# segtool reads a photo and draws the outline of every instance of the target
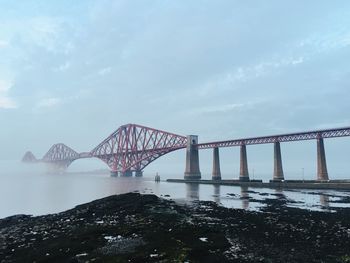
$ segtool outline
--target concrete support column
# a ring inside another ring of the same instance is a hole
[[[242,181],[249,181],[248,163],[247,160],[246,145],[242,144],[240,147],[240,173],[239,180]]]
[[[111,177],[118,177],[118,171],[111,171],[110,173]]]
[[[123,177],[132,177],[132,171],[131,170],[127,170],[125,171],[120,173],[120,176]]]
[[[219,157],[219,149],[220,148],[217,147],[213,148],[213,165],[212,176],[212,180],[221,180],[220,162]]]
[[[198,144],[198,136],[192,135],[188,135],[187,138],[186,160],[186,167],[184,175],[184,179],[190,180],[195,179],[201,179],[201,173],[199,167],[199,155],[197,146],[194,145]]]
[[[282,162],[281,151],[280,146],[280,142],[275,142],[274,145],[274,169],[273,180],[276,181],[284,180],[284,176]]]
[[[141,170],[136,170],[135,173],[135,177],[142,177],[143,175],[143,171]]]
[[[323,138],[318,138],[317,141],[317,180],[329,180],[328,175],[326,160],[325,150],[324,147],[324,143]]]

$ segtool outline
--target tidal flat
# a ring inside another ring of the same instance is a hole
[[[350,208],[335,208],[333,212],[313,211],[287,206],[284,199],[266,200],[265,206],[258,211],[254,211],[224,207],[210,201],[197,201],[190,204],[168,200],[149,194],[130,193],[115,195],[77,206],[64,212],[41,216],[19,215],[8,217],[0,220],[0,262],[350,262]]]

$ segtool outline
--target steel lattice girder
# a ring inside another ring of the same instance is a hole
[[[79,154],[69,147],[62,143],[58,143],[58,144],[53,145],[49,150],[44,156],[42,159],[42,161],[47,162],[51,162],[74,161],[74,160],[79,158]]]
[[[33,153],[31,151],[27,151],[23,157],[22,160],[22,162],[26,162],[29,163],[33,162],[37,162],[37,160]]]
[[[129,124],[120,127],[95,148],[91,152],[91,157],[96,157],[104,161],[114,171],[119,171],[124,172],[128,170],[138,171],[143,169],[154,160],[167,153],[186,147],[187,139],[186,137],[163,131],[135,124]]]
[[[187,137],[135,124],[128,124],[120,127],[90,152],[85,152],[79,154],[67,146],[61,143],[53,145],[40,161],[48,163],[56,164],[61,167],[68,167],[75,159],[95,157],[102,160],[114,171],[119,171],[124,172],[128,170],[138,171],[142,170],[149,164],[163,155],[179,149],[186,148],[187,141]],[[243,145],[264,144],[278,142],[285,142],[316,139],[321,138],[330,138],[350,136],[350,127],[341,128],[303,132],[277,135],[221,141],[207,143],[197,144],[198,149],[205,149],[217,147],[231,147]]]
[[[259,137],[238,139],[233,140],[221,141],[206,143],[199,144],[197,145],[199,149],[205,149],[217,147],[230,147],[244,145],[264,144],[278,142],[289,142],[294,141],[309,140],[321,138],[330,138],[350,136],[350,127],[346,127],[344,128],[330,129],[324,130],[320,130],[305,132],[277,135]]]

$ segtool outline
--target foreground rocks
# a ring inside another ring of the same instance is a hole
[[[181,205],[150,195],[141,195],[137,193],[112,196],[95,201],[58,214],[34,217],[23,215],[18,215],[0,220],[0,262],[201,262],[350,262],[350,210],[340,209],[334,213],[316,212],[286,207],[283,202],[276,201],[267,204],[263,211],[257,212],[224,208],[210,202],[199,202],[192,206]]]

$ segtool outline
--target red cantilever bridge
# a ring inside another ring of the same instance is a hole
[[[280,142],[286,142],[306,140],[317,140],[317,172],[319,180],[328,180],[326,160],[323,139],[329,138],[350,136],[350,127],[311,131],[295,133],[220,141],[204,143],[198,143],[198,136],[183,136],[135,124],[128,124],[120,127],[93,149],[89,152],[85,152],[79,153],[62,143],[54,144],[42,158],[37,160],[31,152],[27,152],[21,161],[28,162],[42,162],[50,164],[59,169],[66,169],[74,160],[85,158],[97,158],[106,163],[113,173],[129,176],[134,172],[136,176],[142,176],[142,172],[145,167],[160,157],[166,154],[179,149],[187,148],[186,155],[186,165],[185,178],[190,179],[199,179],[200,177],[198,150],[203,149],[213,148],[213,179],[221,179],[218,149],[222,147],[232,147],[239,146],[241,151],[240,170],[240,179],[244,181],[249,180],[246,145],[263,144],[274,143],[274,179],[279,180],[284,179],[280,146]]]
[[[149,164],[163,155],[176,150],[186,147],[187,137],[135,124],[128,124],[120,127],[97,146],[89,152],[78,153],[64,144],[60,143],[53,145],[41,160],[36,160],[34,156],[31,152],[27,152],[23,158],[23,161],[31,162],[36,161],[48,163],[53,165],[60,169],[66,169],[74,160],[85,158],[96,158],[100,159],[108,165],[112,172],[118,172],[124,175],[130,175],[134,172],[138,175],[142,175],[142,170]]]

